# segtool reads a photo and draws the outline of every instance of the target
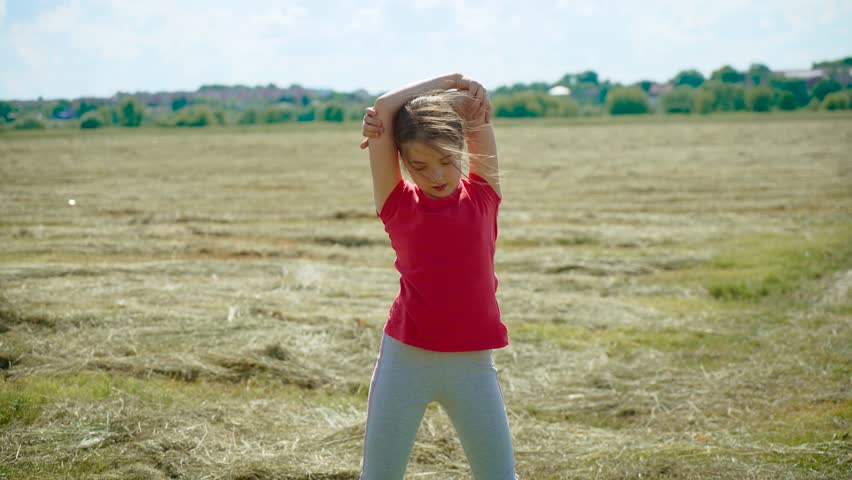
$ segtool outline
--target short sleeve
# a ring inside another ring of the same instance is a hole
[[[381,212],[377,212],[377,216],[381,219],[384,224],[387,225],[396,217],[399,209],[400,200],[405,189],[405,179],[400,179],[400,180],[388,196],[382,207]]]
[[[469,177],[471,181],[471,189],[479,191],[489,205],[490,204],[495,210],[500,204],[502,199],[488,182],[481,176],[475,173],[470,173]]]

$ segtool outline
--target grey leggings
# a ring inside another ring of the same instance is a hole
[[[517,480],[507,414],[492,357],[492,349],[466,352],[438,352],[413,347],[384,334],[369,390],[367,420],[364,443],[361,480],[402,480],[425,410],[430,402],[437,401],[448,415],[458,435],[475,480]]]

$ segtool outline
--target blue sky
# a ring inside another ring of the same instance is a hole
[[[695,68],[706,74],[725,63],[744,70],[752,62],[762,62],[774,69],[808,68],[813,61],[852,56],[852,0],[722,0],[706,1],[670,0],[522,1],[512,0],[371,0],[0,0],[0,99],[71,98],[82,96],[110,96],[119,91],[195,90],[204,83],[300,85],[346,91],[362,88],[376,94],[428,76],[458,71],[482,82],[489,89],[518,82],[556,81],[565,74],[593,68],[603,78],[627,83],[645,79],[665,81],[684,68]]]

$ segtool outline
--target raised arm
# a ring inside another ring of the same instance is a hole
[[[503,198],[499,182],[496,139],[491,121],[491,107],[486,90],[477,82],[464,78],[459,83],[458,90],[467,90],[468,95],[463,105],[466,119],[466,140],[470,161],[470,172],[478,174],[490,184],[500,198]]]
[[[373,181],[374,200],[377,213],[381,212],[383,206],[390,193],[402,178],[399,163],[399,153],[394,141],[393,128],[394,117],[400,108],[410,99],[432,90],[457,88],[457,82],[463,77],[459,74],[448,74],[411,83],[400,88],[384,94],[376,100],[374,107],[377,117],[385,128],[384,133],[376,138],[370,138],[368,143],[371,170]]]

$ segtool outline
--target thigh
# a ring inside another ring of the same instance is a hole
[[[415,440],[416,435],[428,404],[431,400],[431,387],[419,368],[408,359],[399,357],[405,353],[400,351],[391,343],[383,339],[380,355],[374,370],[368,397],[368,408],[364,442],[364,450],[361,480],[402,480]]]
[[[497,372],[489,358],[488,361],[465,362],[444,386],[440,402],[451,420],[461,442],[475,480],[516,480],[512,443],[508,420],[501,388],[498,383]]]

